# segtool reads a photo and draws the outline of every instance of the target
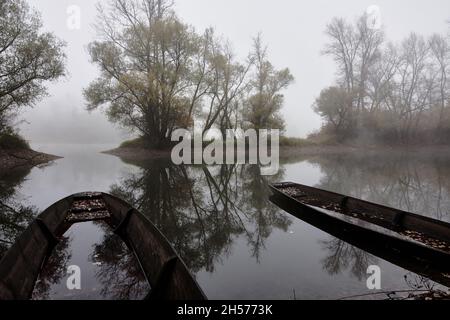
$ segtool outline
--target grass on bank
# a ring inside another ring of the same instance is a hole
[[[134,139],[125,141],[124,142],[120,144],[119,148],[128,148],[132,149],[135,148],[139,149],[141,148],[145,148],[145,142],[143,138],[141,137],[139,137]]]
[[[281,136],[279,141],[280,147],[299,148],[304,147],[315,146],[320,144],[319,139],[311,139],[297,138]],[[141,137],[139,137],[134,139],[125,141],[120,144],[119,148],[128,149],[146,149],[147,147],[145,140]],[[203,141],[205,146],[209,144],[209,142]]]

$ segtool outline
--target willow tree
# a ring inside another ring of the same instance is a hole
[[[99,15],[97,27],[101,39],[89,44],[89,50],[92,60],[101,69],[101,75],[84,91],[90,110],[103,106],[106,110],[110,120],[132,130],[144,138],[149,147],[163,148],[169,144],[172,132],[179,127],[187,128],[192,125],[194,115],[202,96],[206,94],[208,85],[205,79],[208,71],[207,36],[200,36],[189,26],[180,21],[172,9],[172,2],[165,0],[111,0],[108,8],[98,7]]]
[[[54,80],[64,75],[65,69],[65,56],[63,52],[64,43],[57,39],[53,34],[40,32],[42,25],[39,14],[31,9],[23,0],[0,0],[0,133],[10,128],[11,122],[24,106],[31,106],[46,94],[45,82]]]

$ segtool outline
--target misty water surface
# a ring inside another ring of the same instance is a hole
[[[261,175],[258,166],[175,166],[166,161],[125,162],[116,157],[98,153],[114,146],[100,145],[42,145],[33,148],[65,157],[51,164],[30,170],[16,170],[0,176],[0,200],[20,209],[14,215],[3,210],[0,222],[0,255],[4,253],[23,227],[42,210],[65,196],[82,191],[105,191],[121,197],[137,208],[156,224],[173,245],[197,279],[209,299],[330,299],[366,293],[367,266],[377,264],[382,269],[382,287],[383,291],[432,287],[434,283],[333,237],[284,212],[270,202],[266,178]],[[282,161],[280,173],[268,181],[293,181],[346,194],[440,219],[450,221],[450,160],[447,156],[433,157],[383,154],[362,156],[344,154],[296,158]],[[86,286],[97,292],[95,298],[136,298],[145,295],[146,286],[122,245],[114,242],[100,226],[86,225],[71,231],[58,257],[55,268],[59,272],[39,292],[41,298],[65,298],[66,267],[70,264],[77,264],[87,269]],[[116,257],[108,256],[100,264],[96,264],[97,250],[105,250],[112,247],[120,249]],[[120,270],[110,270],[111,265],[120,265]],[[127,295],[125,290],[135,290]]]

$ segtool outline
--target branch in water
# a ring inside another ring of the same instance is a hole
[[[398,290],[384,291],[373,293],[362,294],[344,297],[337,299],[338,300],[342,300],[358,298],[363,297],[378,295],[387,295],[389,296],[394,294],[403,293],[412,293],[417,292],[415,293],[426,292],[431,292],[434,290],[424,289],[409,289],[407,290]]]

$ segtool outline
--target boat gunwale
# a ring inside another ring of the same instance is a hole
[[[447,257],[446,263],[426,258],[420,255],[416,255],[416,250],[417,246],[411,246],[411,242],[402,241],[398,238],[393,239],[387,234],[377,232],[371,229],[365,229],[358,225],[350,223],[343,219],[339,219],[332,215],[330,215],[311,206],[302,204],[300,206],[295,199],[289,198],[278,190],[272,189],[275,192],[270,197],[270,201],[286,212],[320,230],[347,243],[375,256],[407,270],[430,279],[447,287],[450,287],[449,269],[445,267],[449,265],[450,259]],[[392,239],[394,243],[386,241]]]
[[[345,195],[299,184],[291,182],[279,183],[269,184],[270,189],[277,195],[283,197],[285,201],[287,199],[297,206],[300,206],[305,209],[312,210],[321,215],[326,215],[331,219],[338,220],[342,223],[360,229],[369,233],[379,233],[392,240],[406,243],[417,248],[422,248],[424,252],[425,250],[445,258],[450,263],[450,252],[438,249],[415,240],[404,237],[396,237],[390,234],[369,228],[367,226],[356,224],[328,214],[320,210],[321,208],[306,204],[286,193],[280,190],[287,185],[294,187],[298,187],[301,189],[310,189],[330,194],[341,197],[346,197]],[[412,213],[380,205],[356,198],[348,197],[349,198],[376,206],[379,206],[385,209],[412,215],[419,218],[426,218],[427,222],[435,222],[441,226],[448,227],[450,232],[450,224],[445,222],[422,216]],[[366,223],[377,225],[366,220],[354,217]],[[344,217],[347,215],[339,212],[335,213]]]
[[[273,188],[279,190],[279,188],[284,188],[284,184],[288,184],[288,185],[296,187],[300,189],[307,189],[318,192],[323,193],[327,193],[334,196],[343,197],[354,200],[357,202],[370,205],[375,206],[383,210],[389,211],[397,213],[401,213],[429,222],[441,225],[450,229],[450,222],[439,220],[429,217],[411,212],[403,210],[372,202],[365,200],[331,191],[326,190],[304,185],[292,182],[285,182],[281,183],[276,183],[269,185]],[[297,201],[300,201],[292,197],[290,197]]]
[[[39,275],[43,267],[55,246],[42,230],[42,226],[39,225],[38,220],[42,220],[44,227],[55,238],[59,238],[73,225],[80,223],[92,221],[104,221],[110,226],[113,231],[122,220],[122,208],[127,211],[132,210],[134,214],[138,217],[152,229],[144,228],[148,233],[153,235],[160,247],[169,252],[169,256],[178,258],[177,262],[184,273],[185,279],[190,281],[194,292],[196,292],[194,300],[206,300],[206,296],[186,265],[172,245],[157,227],[146,216],[122,199],[110,194],[102,192],[96,192],[96,196],[92,196],[85,197],[86,193],[82,192],[73,194],[59,200],[48,207],[37,216],[18,237],[6,253],[0,260],[0,299],[5,299],[9,300],[14,299],[25,300],[30,298]],[[32,279],[28,281],[26,287],[22,286],[22,289],[13,288],[5,282],[5,278],[14,278],[14,268],[8,268],[4,265],[14,266],[17,267],[18,261],[14,258],[19,255],[25,256],[23,253],[21,243],[25,241],[29,244],[29,240],[25,238],[30,232],[32,238],[36,230],[40,230],[42,240],[46,241],[45,246],[44,254],[35,255],[31,258],[36,261],[41,261],[36,269],[30,271]],[[83,199],[88,200],[98,197],[101,197],[112,217],[101,219],[92,219],[70,222],[66,221],[71,206],[75,200]],[[138,253],[136,246],[132,245],[130,248],[135,256],[145,277],[149,284],[153,282],[149,277],[141,261],[143,253]],[[126,245],[130,246],[130,236],[126,231],[123,233],[118,233]],[[107,200],[108,197],[117,202],[123,207],[118,210]],[[56,222],[51,220],[55,216],[59,218]],[[194,299],[187,297],[180,299],[189,300]]]

